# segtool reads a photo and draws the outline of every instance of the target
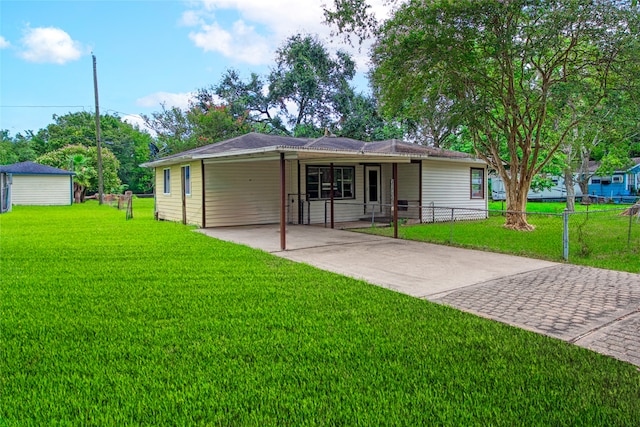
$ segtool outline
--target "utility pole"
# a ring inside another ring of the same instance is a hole
[[[98,194],[99,204],[102,205],[103,203],[103,178],[102,163],[101,142],[100,119],[98,89],[97,76],[96,57],[92,53],[93,63],[94,93],[95,93],[95,110],[96,132],[97,153],[98,169]]]

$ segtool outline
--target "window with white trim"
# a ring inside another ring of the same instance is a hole
[[[314,200],[318,200],[329,199],[331,190],[330,175],[330,166],[307,166],[306,171],[306,191],[309,199]],[[334,199],[351,199],[355,198],[354,185],[355,167],[351,166],[333,166],[333,183]]]
[[[163,193],[166,194],[170,194],[170,169],[164,169],[163,172]]]
[[[471,168],[471,172],[470,181],[471,190],[470,199],[484,199],[484,169],[476,168]]]

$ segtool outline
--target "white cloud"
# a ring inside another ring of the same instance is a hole
[[[79,59],[83,53],[83,46],[78,42],[73,40],[66,32],[61,29],[53,27],[41,27],[37,28],[27,28],[25,35],[22,40],[25,49],[19,54],[22,58],[30,62],[63,64],[67,62]]]
[[[331,3],[326,0],[269,0],[204,0],[189,2],[190,9],[183,14],[181,24],[200,28],[196,31],[191,32],[190,37],[197,46],[207,51],[218,52],[229,58],[255,65],[272,63],[275,51],[288,37],[298,33],[317,34],[330,50],[341,48],[351,53],[360,68],[367,68],[368,58],[366,46],[359,50],[348,46],[338,46],[339,42],[329,43],[332,28],[324,24],[323,4]],[[380,18],[386,18],[391,10],[388,0],[371,0],[373,12]],[[215,11],[236,11],[240,17],[231,25],[216,18]]]
[[[264,37],[258,34],[253,26],[248,26],[242,21],[236,21],[233,25],[230,31],[224,29],[216,22],[211,25],[202,25],[199,32],[191,32],[189,36],[194,42],[196,46],[200,47],[205,51],[211,51],[220,53],[227,57],[235,59],[245,63],[255,65],[268,63],[272,56],[271,43]]]
[[[194,92],[180,93],[157,92],[136,100],[136,105],[144,107],[159,107],[162,103],[168,108],[177,107],[183,109],[187,109],[189,106],[189,101],[193,99],[194,95]]]
[[[4,37],[0,36],[0,49],[8,48],[11,45],[9,41],[7,41]]]
[[[144,120],[141,116],[133,114],[129,114],[121,117],[121,121],[126,122],[137,128],[142,131],[149,133],[153,138],[157,135],[155,131],[147,126]]]

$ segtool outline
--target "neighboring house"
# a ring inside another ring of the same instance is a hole
[[[487,169],[485,163],[463,153],[432,148],[394,140],[367,143],[346,138],[328,137],[309,139],[250,133],[239,137],[165,157],[142,165],[155,169],[156,217],[160,219],[210,227],[281,223],[312,224],[361,220],[372,216],[389,218],[393,212],[391,208],[397,202],[399,216],[425,222],[435,219],[433,206],[487,209]],[[466,216],[462,209],[455,214],[461,219]],[[331,183],[333,173],[333,195]]]
[[[0,180],[1,196],[0,205],[2,212],[10,211],[12,205],[71,205],[73,200],[73,172],[31,162],[23,162],[10,165],[0,166]]]
[[[534,189],[530,189],[527,196],[528,200],[534,201],[551,200],[566,200],[567,192],[564,177],[552,176],[551,181],[552,186],[550,188],[538,190]],[[495,201],[499,201],[506,200],[506,193],[503,181],[499,176],[492,175],[490,176],[491,198]],[[579,184],[575,183],[574,186],[575,197],[581,197],[582,193]]]
[[[589,181],[589,195],[614,199],[627,196],[635,196],[639,194],[640,188],[640,157],[636,157],[631,159],[633,163],[631,167],[625,170],[615,171],[612,175],[606,176],[592,176]],[[589,168],[590,172],[594,173],[600,165],[596,162],[590,162]]]

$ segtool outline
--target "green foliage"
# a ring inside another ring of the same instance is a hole
[[[276,52],[276,66],[268,77],[270,96],[277,101],[280,108],[287,118],[289,124],[293,127],[300,125],[312,125],[319,128],[330,127],[335,109],[335,97],[342,91],[348,89],[348,83],[355,74],[355,63],[347,53],[338,51],[333,59],[326,48],[315,36],[298,34],[289,38]],[[286,103],[292,103],[296,106],[295,111],[290,111]]]
[[[150,184],[153,174],[151,170],[138,166],[149,159],[149,145],[153,140],[149,134],[123,121],[116,115],[100,115],[101,139],[101,145],[115,155],[119,163],[117,174],[120,181],[128,185],[128,188],[137,193],[151,192]],[[96,147],[96,137],[95,114],[87,112],[77,112],[60,116],[56,115],[53,116],[54,123],[30,136],[28,144],[40,157],[68,146]]]
[[[228,139],[250,132],[251,128],[246,122],[246,116],[235,117],[231,114],[230,107],[226,106],[210,105],[203,109],[194,106],[187,113],[187,118],[193,126],[195,136],[197,137],[194,147],[201,146]]]
[[[15,207],[13,212],[1,215],[0,329],[2,333],[0,365],[0,420],[7,425],[487,425],[634,425],[640,417],[638,368],[563,342],[484,319],[244,247],[205,237],[182,225],[152,220],[153,200],[134,199],[134,220],[125,221],[125,213],[93,202],[69,207]],[[91,247],[75,236],[91,236]]]
[[[550,162],[569,134],[578,124],[589,119],[612,87],[612,76],[629,65],[640,62],[639,50],[626,48],[638,41],[638,12],[627,1],[613,2],[601,0],[578,0],[456,1],[442,0],[405,2],[394,9],[392,17],[379,27],[367,19],[368,11],[363,0],[336,0],[332,11],[327,12],[327,20],[343,31],[361,26],[359,35],[373,31],[376,37],[372,58],[373,63],[372,80],[386,116],[418,119],[429,111],[435,111],[466,127],[472,139],[476,153],[498,173],[505,184],[508,204],[514,210],[522,210],[532,179]],[[523,216],[507,216],[507,225],[530,230]],[[573,105],[574,118],[565,119]]]
[[[229,108],[231,116],[250,125],[252,129],[260,133],[283,134],[289,134],[282,121],[281,117],[274,113],[277,107],[277,102],[270,93],[265,93],[265,84],[259,75],[252,73],[249,80],[245,83],[236,70],[228,69],[217,86],[206,89],[199,89],[196,96],[197,105],[201,108],[217,104],[216,97],[221,100]]]
[[[234,135],[249,131],[314,138],[322,136],[328,131],[340,136],[369,141],[404,137],[406,129],[384,119],[378,112],[378,104],[374,97],[355,93],[349,83],[355,74],[355,63],[349,54],[339,51],[333,56],[316,36],[297,34],[287,39],[276,53],[276,66],[268,76],[262,77],[253,72],[245,81],[236,70],[228,68],[217,85],[199,89],[188,112],[173,108],[168,110],[163,106],[161,111],[145,117],[146,124],[157,132],[160,145],[166,147],[165,151],[173,153],[228,138]],[[218,115],[217,119],[210,118],[211,113]]]
[[[404,135],[404,131],[402,127],[393,124],[383,118],[378,112],[378,107],[376,99],[372,96],[368,96],[363,94],[356,94],[353,90],[349,89],[338,93],[335,97],[336,101],[336,112],[340,115],[340,119],[333,130],[336,135],[364,141],[376,141],[390,139],[403,139]]]
[[[47,153],[37,158],[35,162],[66,170],[74,170],[79,167],[78,175],[74,180],[82,187],[82,191],[98,192],[98,177],[97,148],[80,145],[69,145]],[[103,147],[101,151],[102,156],[103,188],[106,193],[115,193],[119,190],[121,183],[117,173],[119,165],[118,161],[114,154],[107,148]]]
[[[28,138],[19,133],[12,138],[8,130],[0,130],[0,165],[14,164],[19,162],[32,161],[36,158],[36,154]]]
[[[155,112],[150,116],[142,116],[146,124],[156,132],[158,141],[162,148],[162,154],[169,154],[176,153],[206,145],[227,139],[250,132],[251,128],[246,115],[234,116],[233,107],[205,102],[203,92],[200,93],[200,101],[192,103],[189,109],[185,111],[176,107],[167,110],[163,104],[161,112]]]

